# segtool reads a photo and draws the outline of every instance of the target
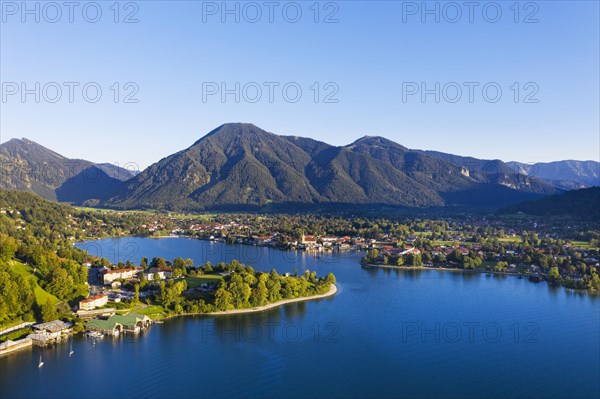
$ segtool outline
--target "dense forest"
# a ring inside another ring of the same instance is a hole
[[[594,223],[600,223],[600,187],[593,187],[591,188],[569,191],[560,195],[550,196],[534,201],[530,201],[511,206],[502,210],[501,213],[511,213],[520,212],[531,215],[544,216],[554,216],[563,215],[575,218],[579,220],[587,220]]]
[[[250,266],[246,266],[235,260],[228,264],[221,262],[213,267],[208,263],[197,268],[183,267],[180,259],[176,259],[172,264],[174,270],[182,270],[180,275],[185,276],[190,275],[199,276],[225,272],[227,276],[216,283],[216,290],[206,294],[198,294],[189,290],[185,279],[164,281],[159,283],[159,289],[154,296],[155,302],[161,305],[168,315],[206,313],[262,306],[284,300],[326,294],[336,282],[335,276],[331,273],[324,277],[318,278],[315,272],[306,270],[302,275],[280,274],[274,269],[269,273],[256,271]],[[146,281],[142,289],[152,287]]]
[[[8,322],[20,319],[28,321],[53,318],[56,303],[71,301],[88,296],[88,289],[86,284],[88,269],[81,264],[89,257],[85,252],[72,246],[75,240],[91,237],[101,237],[111,235],[130,234],[136,231],[136,225],[142,224],[139,215],[121,215],[81,211],[69,206],[49,201],[30,193],[8,191],[0,190],[0,326]]]

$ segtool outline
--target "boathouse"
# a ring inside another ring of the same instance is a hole
[[[151,325],[151,320],[148,316],[131,313],[133,314],[121,315],[114,315],[105,320],[101,319],[93,319],[86,323],[86,330],[98,332],[109,335],[117,335],[123,332],[136,334],[147,328]]]

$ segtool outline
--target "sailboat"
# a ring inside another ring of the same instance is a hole
[[[42,356],[40,353],[39,365],[38,363],[38,368],[41,368],[44,364],[44,362],[42,360]]]
[[[74,353],[72,346],[72,341],[71,341],[69,353],[69,357],[71,357]]]

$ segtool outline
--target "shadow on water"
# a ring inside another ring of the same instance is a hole
[[[379,268],[372,266],[365,265],[361,265],[362,270],[364,270],[370,278],[376,279],[379,272]]]
[[[405,269],[394,269],[401,273],[398,275],[400,275],[408,280],[417,280],[422,277],[422,276],[425,271],[420,269],[413,269],[407,268]]]
[[[298,302],[289,304],[283,306],[283,309],[285,317],[291,319],[297,317],[301,319],[306,315],[306,310],[307,302]]]

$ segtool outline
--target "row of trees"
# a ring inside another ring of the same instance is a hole
[[[336,281],[334,275],[330,273],[324,278],[317,278],[315,272],[306,271],[302,276],[279,275],[274,268],[270,273],[255,272],[252,267],[248,266],[241,272],[236,272],[232,274],[228,282],[224,282],[215,293],[214,305],[216,310],[221,311],[232,309],[241,309],[269,304],[283,300],[323,294],[329,291],[331,285]]]
[[[377,249],[373,249],[368,251],[367,255],[363,258],[363,262],[369,264],[379,264],[396,266],[417,267],[423,266],[423,261],[421,253],[409,253],[402,255],[393,256],[389,256],[384,254],[380,254]]]

